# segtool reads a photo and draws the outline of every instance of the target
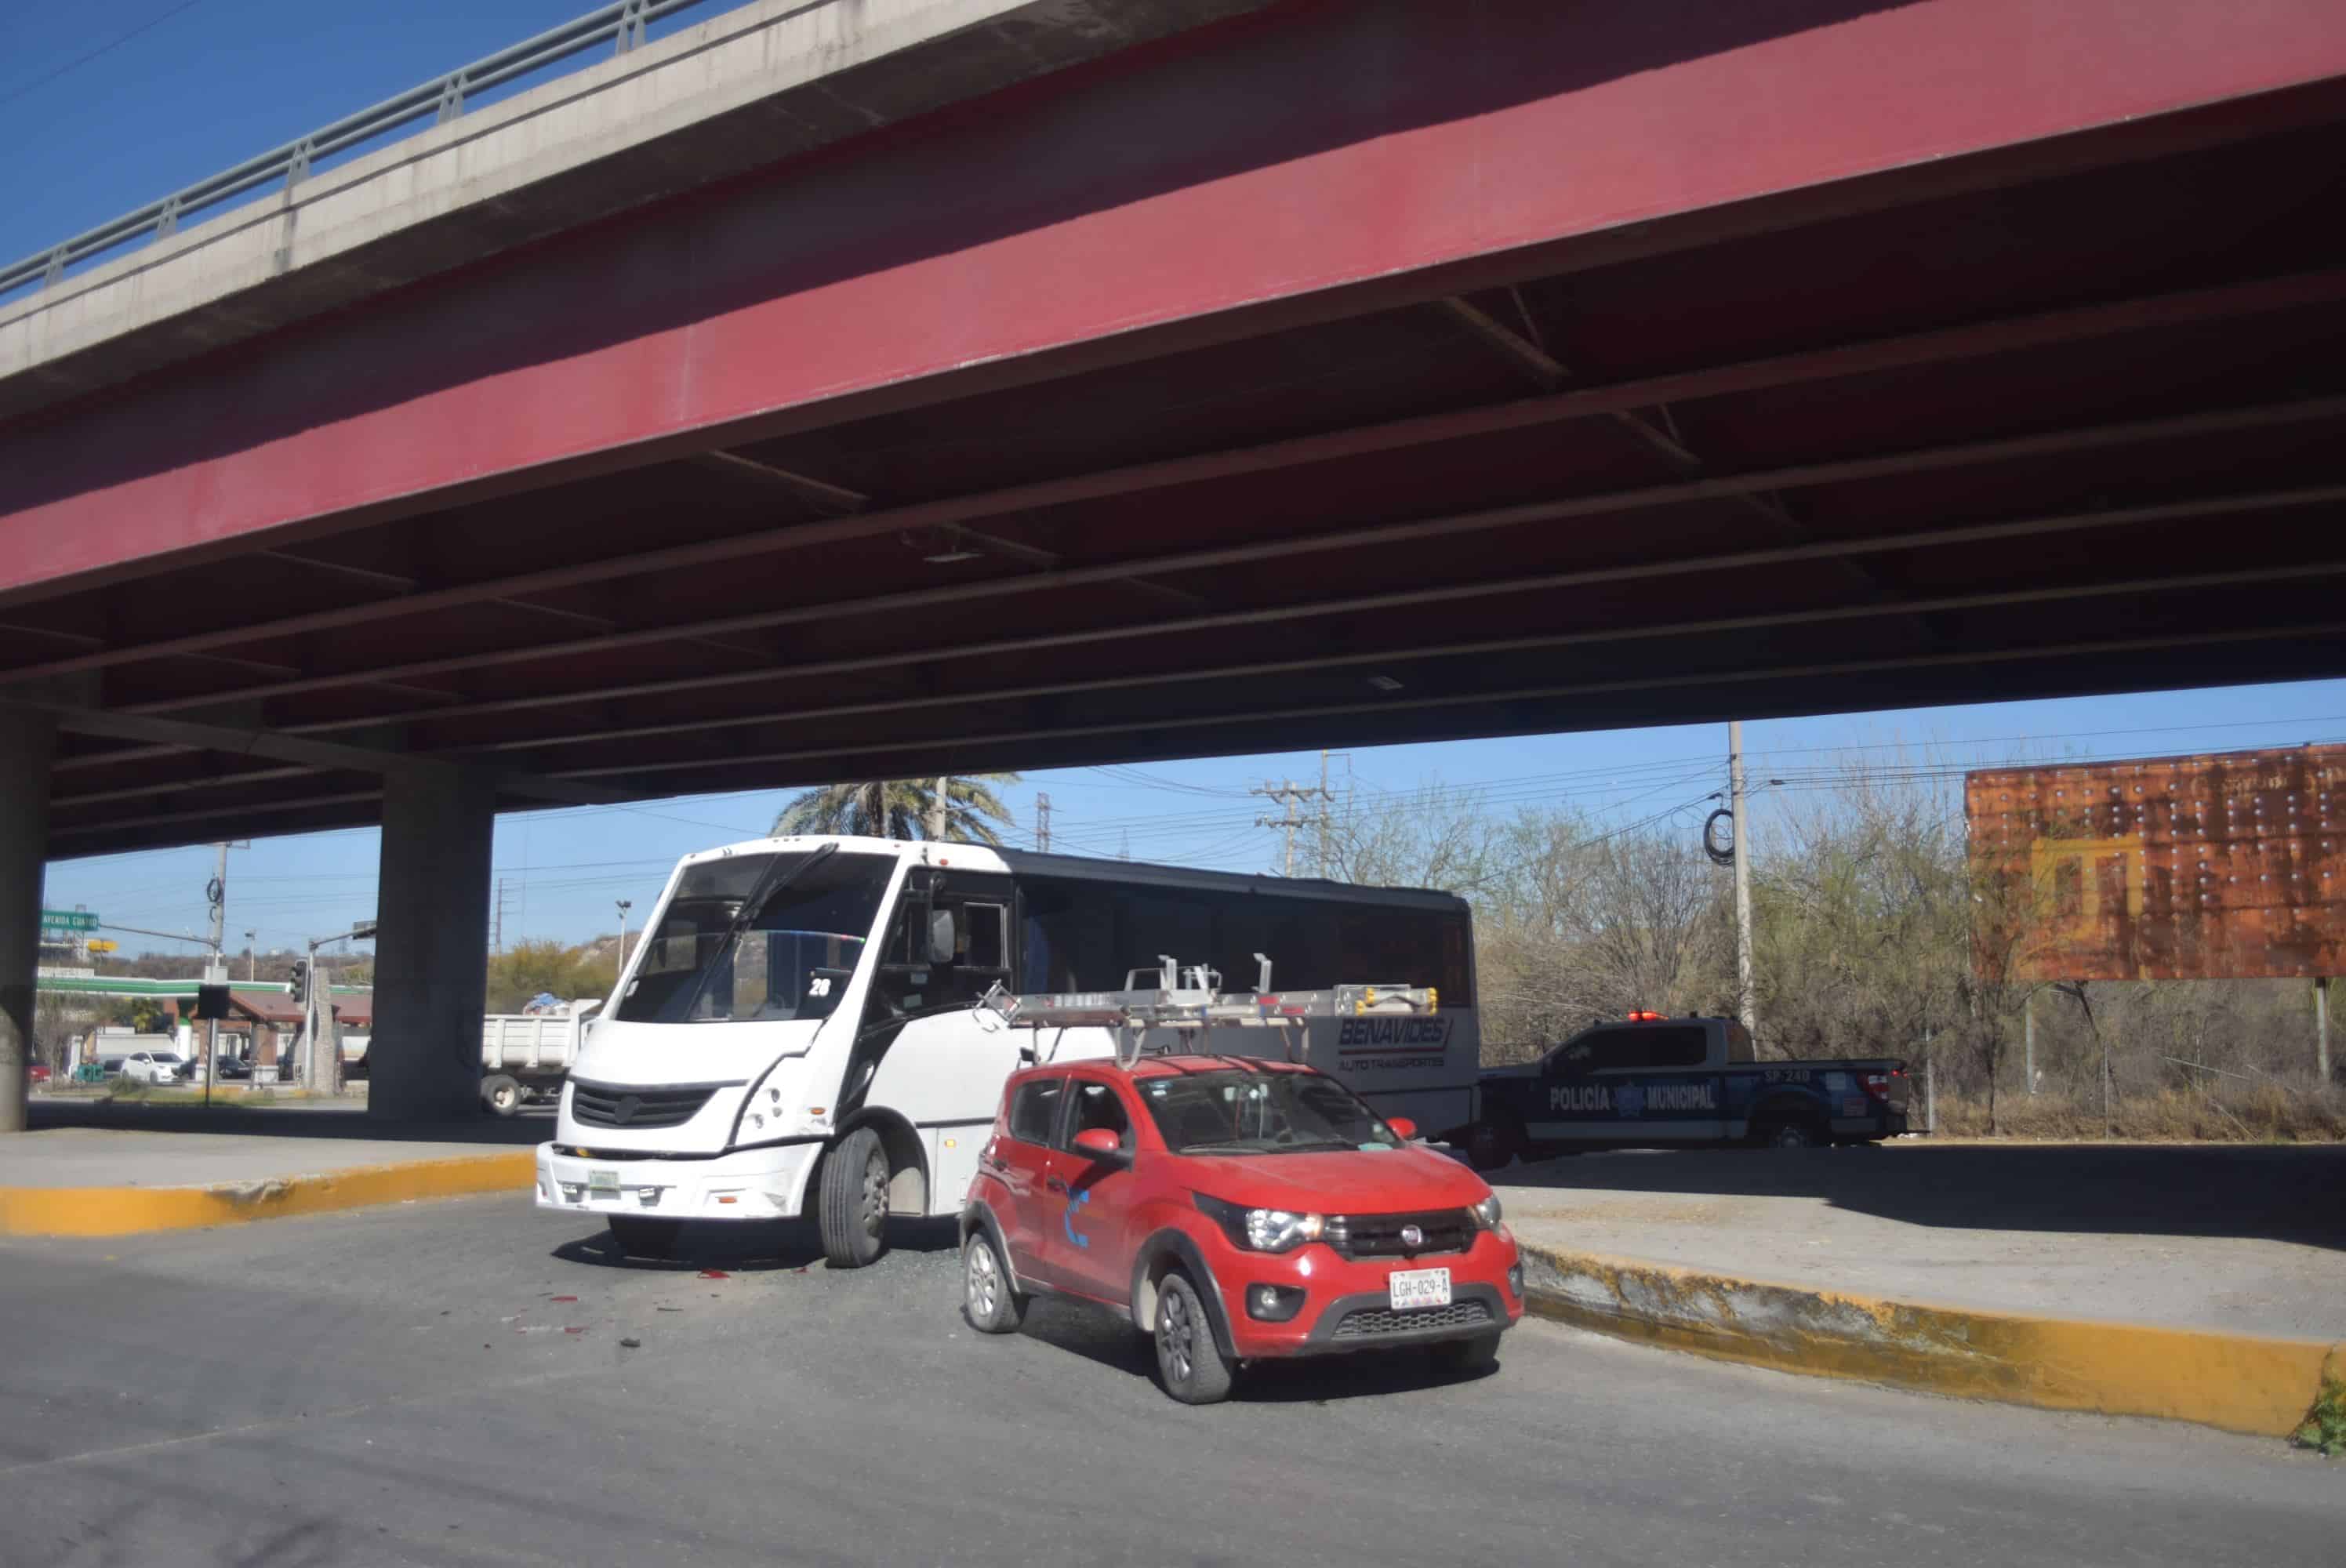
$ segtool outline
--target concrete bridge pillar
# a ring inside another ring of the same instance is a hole
[[[0,706],[0,1134],[23,1131],[26,1125],[27,1069],[33,1054],[41,902],[49,820],[50,767],[55,747],[56,721],[50,714],[29,708]]]
[[[480,1115],[480,1054],[485,993],[495,789],[489,778],[468,770],[396,771],[387,776],[381,851],[373,1023],[369,1053],[371,1116],[402,1121],[467,1119]]]

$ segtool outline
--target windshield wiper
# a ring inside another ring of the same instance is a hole
[[[782,856],[776,855],[745,898],[740,909],[729,924],[720,946],[699,970],[678,1013],[678,1022],[690,1022],[692,1012],[705,991],[710,976],[729,958],[734,949],[771,900],[838,850],[836,841],[826,843],[786,869]]]

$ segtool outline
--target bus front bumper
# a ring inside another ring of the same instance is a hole
[[[537,1146],[536,1206],[540,1208],[570,1212],[717,1220],[769,1220],[799,1216],[805,1182],[823,1146],[821,1139],[813,1139],[706,1157],[667,1158],[607,1151],[579,1152],[575,1145],[549,1143]]]

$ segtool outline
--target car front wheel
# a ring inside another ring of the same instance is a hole
[[[1183,1273],[1167,1275],[1159,1289],[1154,1340],[1159,1371],[1168,1393],[1181,1403],[1198,1405],[1218,1402],[1229,1397],[1234,1370],[1215,1342],[1212,1326],[1200,1296]]]

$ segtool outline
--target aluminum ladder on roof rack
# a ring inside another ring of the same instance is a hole
[[[1323,991],[1274,992],[1270,986],[1271,962],[1258,952],[1259,983],[1250,993],[1223,993],[1219,972],[1202,965],[1182,966],[1171,955],[1160,955],[1154,987],[1142,983],[1152,971],[1128,971],[1125,989],[1111,992],[1015,994],[997,983],[974,1004],[994,1013],[1011,1027],[1036,1028],[1100,1027],[1115,1031],[1117,1062],[1128,1070],[1142,1055],[1175,1054],[1172,1044],[1150,1052],[1145,1044],[1149,1031],[1174,1031],[1185,1038],[1178,1050],[1250,1056],[1265,1054],[1262,1035],[1214,1039],[1221,1031],[1277,1030],[1284,1059],[1296,1061],[1299,1032],[1313,1020],[1359,1016],[1427,1015],[1438,1011],[1437,990],[1395,983],[1347,983]]]

